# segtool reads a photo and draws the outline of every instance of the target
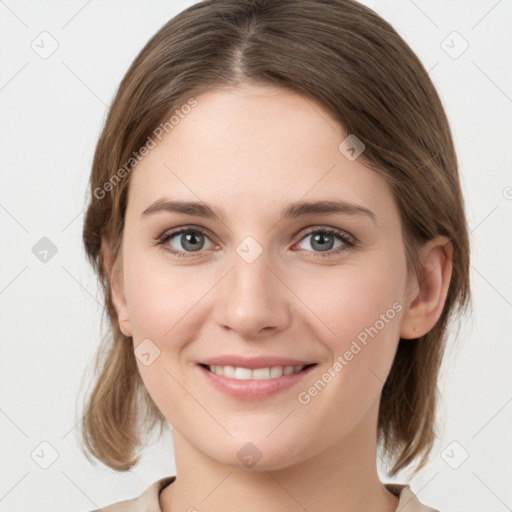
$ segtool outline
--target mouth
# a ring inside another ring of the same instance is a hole
[[[241,366],[221,365],[214,365],[202,363],[198,363],[196,367],[209,386],[227,396],[241,400],[254,400],[267,398],[297,386],[305,377],[313,371],[318,363],[299,364],[301,365],[267,366],[249,368]]]
[[[313,363],[304,365],[296,365],[278,366],[255,368],[237,367],[229,365],[210,365],[199,363],[199,365],[214,374],[237,380],[248,380],[252,379],[257,380],[266,380],[277,379],[286,376],[297,374],[317,364]]]

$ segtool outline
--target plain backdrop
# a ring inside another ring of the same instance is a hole
[[[77,433],[81,414],[75,408],[83,376],[99,344],[101,299],[94,275],[85,258],[81,240],[87,184],[95,144],[112,97],[129,64],[151,36],[170,18],[194,2],[190,1],[95,0],[49,1],[0,0],[0,221],[1,225],[0,280],[1,349],[0,366],[0,511],[82,512],[139,495],[152,481],[175,472],[170,432],[149,447],[141,464],[128,473],[117,473],[100,464],[92,465],[80,451]],[[441,375],[440,436],[428,465],[410,483],[420,500],[443,511],[512,511],[512,321],[511,221],[512,217],[511,127],[512,121],[512,4],[510,0],[451,1],[437,0],[363,1],[390,22],[423,61],[442,98],[453,129],[471,233],[474,314],[462,325],[458,346],[447,354]],[[47,261],[41,261],[39,247],[48,249]],[[407,482],[407,473],[394,481]]]

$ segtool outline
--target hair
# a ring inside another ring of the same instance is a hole
[[[120,331],[101,243],[108,244],[116,261],[120,252],[131,172],[161,126],[170,131],[169,115],[202,92],[232,88],[245,84],[279,86],[315,101],[329,111],[348,134],[354,134],[366,145],[359,161],[382,176],[391,187],[399,208],[408,274],[422,278],[418,250],[437,235],[445,235],[453,245],[452,274],[441,317],[427,334],[415,339],[400,339],[391,369],[381,393],[378,420],[378,445],[389,462],[391,476],[421,457],[414,474],[425,465],[437,435],[435,425],[439,371],[445,349],[449,322],[457,310],[461,315],[470,304],[468,230],[459,178],[457,159],[448,120],[435,87],[419,59],[391,25],[372,10],[352,0],[205,0],[188,7],[166,23],[147,43],[129,67],[118,88],[95,149],[89,185],[89,201],[83,228],[83,244],[101,285],[109,323],[95,358],[95,379],[87,400],[81,428],[82,440],[88,452],[114,470],[127,472],[139,461],[145,433],[151,432],[158,423],[162,429],[166,419],[148,394],[137,369],[132,340]]]

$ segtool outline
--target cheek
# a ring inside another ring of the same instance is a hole
[[[206,266],[202,271],[192,267],[173,268],[162,258],[155,262],[149,256],[137,257],[133,253],[126,263],[125,283],[129,317],[132,331],[135,354],[151,352],[152,362],[148,365],[143,364],[143,358],[137,358],[137,364],[142,378],[147,389],[161,410],[176,410],[187,396],[182,385],[188,387],[188,373],[184,371],[184,365],[191,363],[187,347],[198,337],[207,313],[204,306],[207,302],[208,294],[218,281],[218,276],[212,275]]]
[[[190,416],[190,409],[194,407],[186,390],[189,386],[183,366],[184,347],[196,337],[202,323],[197,316],[202,314],[200,300],[212,286],[207,277],[203,280],[191,271],[183,268],[172,269],[165,261],[154,262],[151,257],[132,254],[125,262],[125,288],[137,366],[145,387],[157,406],[172,424],[180,425],[181,419]],[[141,356],[145,353],[150,353],[149,362]]]
[[[354,367],[360,365],[374,369],[379,376],[390,365],[399,337],[403,290],[405,279],[405,262],[397,258],[388,257],[376,260],[367,265],[333,268],[331,273],[319,276],[313,280],[301,280],[301,289],[296,294],[301,297],[307,297],[307,305],[316,317],[309,323],[316,326],[316,335],[328,348],[334,358],[346,355],[345,359]]]
[[[126,262],[125,291],[130,321],[135,339],[142,337],[154,338],[162,341],[174,336],[176,331],[181,329],[195,312],[194,307],[214,284],[213,278],[206,273],[203,280],[199,275],[200,271],[191,271],[192,267],[186,268],[171,268],[162,257],[156,263],[150,257],[143,258],[134,256]]]
[[[322,429],[326,439],[336,439],[348,433],[366,413],[378,398],[392,364],[399,338],[399,326],[403,307],[401,303],[402,275],[405,271],[398,260],[391,265],[382,261],[371,265],[339,269],[328,277],[305,283],[309,288],[301,290],[297,295],[308,297],[307,305],[319,318],[312,318],[308,325],[316,327],[313,336],[327,348],[333,360],[326,364],[322,373],[307,381],[301,390],[299,401],[310,413],[314,409],[317,418],[331,418],[320,426],[313,422],[313,427]]]

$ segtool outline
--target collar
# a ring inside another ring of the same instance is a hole
[[[164,477],[154,482],[144,490],[144,492],[138,497],[113,504],[102,508],[103,512],[162,512],[159,503],[159,493],[166,487],[175,481],[176,475]],[[408,484],[386,483],[383,485],[391,492],[399,498],[398,506],[395,512],[439,512],[438,510],[429,507],[421,503]]]

